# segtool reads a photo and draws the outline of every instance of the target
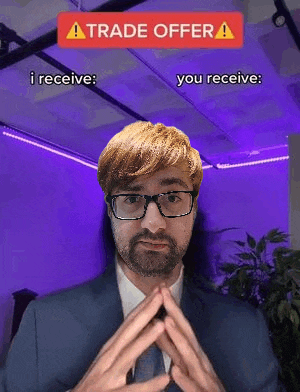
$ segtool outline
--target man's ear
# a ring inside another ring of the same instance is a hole
[[[193,218],[195,223],[195,220],[197,216],[198,209],[196,207],[194,210],[194,217]]]
[[[112,213],[111,209],[109,205],[107,205],[107,213],[110,219],[112,218]]]

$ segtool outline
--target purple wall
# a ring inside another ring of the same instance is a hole
[[[102,270],[98,244],[99,226],[103,209],[103,194],[96,178],[96,170],[90,168],[60,156],[2,135],[1,128],[0,141],[0,149],[1,163],[0,167],[1,185],[0,203],[1,207],[0,262],[0,352],[8,346],[2,347],[2,341],[9,342],[13,307],[12,292],[25,288],[32,290],[42,295],[86,281],[95,276]]]
[[[11,293],[20,289],[27,288],[43,295],[87,281],[101,272],[101,259],[98,241],[100,224],[103,211],[103,194],[97,182],[95,170],[49,152],[4,136],[0,133],[0,149],[1,163],[0,167],[1,185],[0,203],[1,207],[0,280],[0,352],[0,365],[3,360],[9,343],[13,305]],[[288,231],[288,161],[217,171],[213,169],[205,170],[203,183],[200,192],[200,205],[207,216],[208,230],[215,230],[233,226],[242,228],[255,236],[260,236],[272,228],[278,227],[284,231]],[[231,234],[235,238],[243,238],[244,230],[239,230]],[[104,146],[99,146],[99,153]]]
[[[246,230],[254,236],[261,236],[271,229],[277,227],[284,231],[288,232],[288,160],[283,161],[243,167],[221,170],[209,169],[204,171],[204,179],[200,191],[199,201],[204,211],[207,211],[207,218],[210,229],[215,230],[227,227],[239,227],[245,231]]]

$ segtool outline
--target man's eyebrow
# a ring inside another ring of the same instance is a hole
[[[176,177],[169,177],[161,180],[159,183],[162,186],[167,186],[171,185],[176,184],[180,185],[186,189],[188,189],[189,188],[187,184],[181,179]],[[139,184],[134,185],[128,184],[126,185],[121,186],[123,187],[118,188],[116,192],[113,193],[132,192],[140,192],[144,190],[144,186]]]
[[[163,179],[160,181],[160,185],[165,186],[176,184],[180,185],[187,189],[189,188],[187,184],[181,179],[176,177],[171,177]]]
[[[134,185],[126,184],[128,185],[123,185],[123,186],[117,189],[117,190],[118,193],[123,192],[127,192],[125,191],[132,192],[138,192],[143,190],[145,188],[141,185]]]

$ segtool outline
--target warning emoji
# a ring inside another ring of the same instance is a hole
[[[235,39],[235,38],[226,21],[224,21],[218,31],[214,38],[217,39]]]
[[[76,21],[71,28],[66,38],[67,39],[86,39],[86,37],[83,31],[80,26]]]

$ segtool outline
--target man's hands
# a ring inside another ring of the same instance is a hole
[[[163,296],[163,302],[167,312],[167,316],[164,321],[167,336],[169,336],[172,342],[168,342],[169,345],[174,345],[176,351],[180,357],[180,363],[176,362],[173,357],[174,366],[172,368],[171,373],[174,380],[181,389],[185,392],[225,392],[223,385],[216,374],[208,358],[201,348],[193,331],[188,321],[185,317],[173,298],[170,292],[166,287],[162,287],[161,292]],[[163,335],[160,335],[159,340],[161,340]],[[179,356],[176,353],[176,358]]]
[[[114,335],[107,342],[102,348],[85,375],[79,383],[72,391],[75,392],[106,392],[116,390],[119,392],[152,392],[161,391],[166,387],[170,380],[170,376],[166,374],[143,383],[126,385],[126,377],[128,372],[134,365],[138,357],[153,343],[163,334],[165,326],[163,322],[158,320],[151,321],[164,301],[158,287],[153,293],[138,305],[128,316]]]
[[[226,392],[217,376],[208,358],[201,348],[189,323],[176,303],[168,289],[163,286],[154,290],[150,296],[145,298],[128,316],[117,331],[102,348],[85,375],[78,385],[71,391],[76,392],[107,392],[115,390],[119,392],[154,392],[163,391],[170,381],[170,376],[166,374],[145,382],[126,385],[126,377],[128,372],[134,365],[138,357],[154,342],[171,357],[173,363],[171,374],[178,386],[185,392]],[[167,315],[164,321],[153,319],[162,304],[166,308]]]

